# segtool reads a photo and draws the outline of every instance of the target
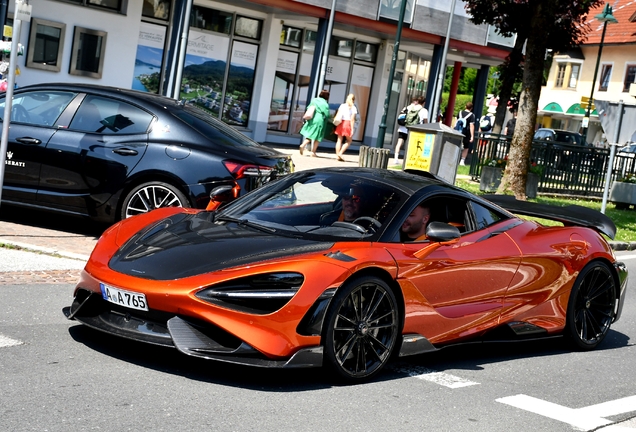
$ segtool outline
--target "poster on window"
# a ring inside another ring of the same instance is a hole
[[[189,33],[188,43],[182,77],[181,88],[181,98],[192,102],[215,113],[219,113],[221,105],[221,96],[229,48],[229,38],[219,35],[214,35],[191,29]]]
[[[139,36],[132,85],[132,89],[154,93],[158,93],[159,91],[161,70],[163,58],[166,30],[165,26],[151,24],[142,22],[140,26]]]
[[[353,140],[358,141],[363,140],[367,114],[368,110],[369,100],[372,83],[374,68],[355,64],[353,68],[351,79],[351,93],[353,93],[355,97],[355,104],[358,110],[356,121],[354,128]]]
[[[247,124],[253,91],[255,71],[258,52],[258,45],[234,41],[232,49],[223,110],[222,120],[229,124],[244,126]]]
[[[290,116],[291,100],[293,94],[298,60],[298,53],[280,50],[278,56],[270,109],[270,114],[268,120],[268,129],[287,132],[288,128]]]

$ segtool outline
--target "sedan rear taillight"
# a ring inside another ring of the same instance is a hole
[[[269,177],[274,169],[267,166],[262,166],[251,164],[246,164],[229,160],[222,161],[223,163],[228,170],[236,180],[246,177]]]

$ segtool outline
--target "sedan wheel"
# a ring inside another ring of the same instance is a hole
[[[615,280],[608,266],[601,262],[593,262],[584,268],[579,275],[572,289],[568,303],[566,331],[577,349],[590,350],[595,348],[604,338],[608,332],[613,319],[616,299],[616,287]]]
[[[189,204],[185,196],[175,187],[167,183],[161,182],[150,182],[139,185],[130,191],[123,202],[121,216],[122,219],[148,212],[155,209],[166,207],[183,207]]]
[[[339,376],[349,380],[358,380],[368,378],[378,373],[388,361],[395,346],[398,334],[399,322],[397,303],[395,296],[389,287],[382,280],[371,277],[360,277],[347,282],[338,292],[332,301],[325,320],[326,325],[323,337],[327,366],[334,370]]]

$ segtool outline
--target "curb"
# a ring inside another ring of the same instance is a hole
[[[17,242],[0,238],[0,244],[3,244],[13,246],[22,250],[42,253],[50,255],[55,255],[66,258],[84,261],[88,261],[89,257],[88,255],[74,253],[70,252],[62,251],[56,249],[44,247],[37,246],[25,243]]]
[[[636,250],[636,242],[620,242],[610,241],[609,244],[614,251],[629,251]]]

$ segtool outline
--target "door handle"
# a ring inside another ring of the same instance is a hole
[[[17,138],[16,141],[24,144],[28,144],[37,145],[41,144],[42,141],[38,139],[29,137],[20,137],[22,138]]]
[[[119,149],[114,149],[113,152],[124,156],[134,156],[138,154],[138,151],[133,149],[125,148],[117,148]]]

